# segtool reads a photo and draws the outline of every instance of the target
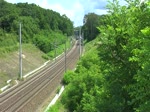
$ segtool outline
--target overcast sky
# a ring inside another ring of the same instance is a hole
[[[26,2],[30,3],[34,3],[46,9],[51,9],[55,11],[60,13],[61,15],[64,14],[74,22],[74,26],[79,26],[83,24],[83,19],[84,15],[89,13],[92,12],[93,12],[100,15],[104,14],[108,13],[107,12],[105,8],[106,4],[107,4],[107,0],[5,0],[8,2],[13,3],[17,3],[21,2],[25,3]],[[119,0],[121,4],[125,4],[124,0]]]

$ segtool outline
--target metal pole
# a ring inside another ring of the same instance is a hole
[[[55,50],[55,63],[56,61],[56,39],[54,44]]]
[[[20,39],[19,44],[19,69],[20,75],[20,79],[22,79],[22,48],[21,41],[22,43],[21,36],[21,22],[20,24],[19,27],[20,25],[19,32],[19,39],[20,37],[19,41]]]
[[[82,39],[81,43],[82,49],[82,55],[84,52],[84,32],[82,32]]]
[[[81,28],[80,26],[80,30],[79,39],[79,56],[81,56]]]
[[[66,60],[67,62],[66,57],[66,40],[65,43],[65,73],[67,68],[66,67]]]

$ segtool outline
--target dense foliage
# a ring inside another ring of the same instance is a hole
[[[66,37],[62,35],[70,36],[73,32],[73,24],[71,20],[65,15],[62,15],[62,16],[58,13],[54,11],[48,9],[44,9],[34,4],[22,3],[12,4],[7,2],[3,0],[0,0],[0,45],[5,47],[8,46],[15,45],[18,40],[18,36],[19,24],[20,22],[22,25],[22,41],[25,43],[32,43],[36,45],[43,51],[46,53],[50,50],[51,50],[51,46],[49,49],[48,45],[49,47],[56,39],[57,43],[62,44],[62,41],[65,41]],[[5,44],[7,41],[7,45]],[[10,35],[12,36],[7,36]]]
[[[96,111],[96,107],[95,109],[96,103],[96,99],[98,102],[96,95],[99,90],[100,87],[101,89],[102,79],[102,75],[100,75],[100,68],[98,64],[99,62],[98,53],[94,47],[89,53],[84,56],[79,64],[75,73],[70,73],[70,72],[65,74],[64,78],[65,84],[69,83],[69,84],[66,89],[66,93],[64,95],[62,100],[65,105],[66,103],[66,105],[70,111],[71,112],[72,112],[75,110],[78,112],[92,112]]]
[[[69,73],[65,74],[64,80],[67,85],[68,83],[65,94],[62,100],[65,105],[69,110],[71,112],[134,112],[149,112],[150,108],[150,60],[150,37],[149,39],[150,31],[150,15],[150,2],[139,4],[139,0],[126,0],[128,4],[127,6],[120,6],[117,0],[112,1],[114,2],[108,5],[109,14],[104,17],[104,24],[99,25],[98,29],[102,33],[97,37],[99,41],[95,42],[94,46],[92,46],[81,60],[74,74]]]
[[[100,21],[98,20],[103,16],[100,16],[94,13],[90,13],[86,15],[85,14],[83,22],[84,24],[82,28],[82,33],[84,37],[85,40],[90,41],[96,38],[96,37],[99,33],[98,29],[97,28],[99,25]]]

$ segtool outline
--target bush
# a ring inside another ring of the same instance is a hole
[[[42,57],[44,59],[49,60],[50,58],[47,54],[43,54]]]
[[[63,79],[63,84],[67,85],[68,84],[74,79],[75,73],[72,71],[67,71],[64,76]]]

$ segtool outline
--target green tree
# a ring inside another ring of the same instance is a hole
[[[150,30],[149,26],[150,24],[149,20],[150,10],[150,2],[144,3],[139,5],[139,0],[126,0],[128,4],[127,6],[120,6],[118,0],[114,0],[108,4],[109,15],[103,17],[104,20],[100,20],[100,23],[105,23],[99,25],[98,29],[101,35],[97,37],[99,42],[95,43],[88,51],[88,55],[85,55],[81,60],[75,72],[75,75],[67,88],[66,93],[63,100],[70,111],[83,112],[99,112],[134,112],[132,111],[141,112],[148,112],[150,109],[150,92],[148,91],[150,88],[150,52],[150,38],[149,40]],[[96,45],[98,46],[94,51],[93,47]]]
[[[64,78],[68,85],[68,81],[69,83],[69,84],[67,88],[66,93],[63,97],[63,101],[70,111],[83,112],[97,112],[96,105],[97,102],[96,101],[95,96],[99,89],[101,89],[102,81],[102,75],[98,74],[100,73],[100,70],[98,64],[99,60],[97,51],[93,49],[89,52],[89,53],[84,56],[78,66],[75,72],[71,74],[71,72],[67,73]]]
[[[149,26],[148,18],[150,18],[146,15],[148,14],[150,10],[149,9],[148,4],[143,4],[139,6],[138,7],[139,3],[137,0],[133,1],[128,0],[127,2],[129,3],[128,7],[124,6],[120,6],[118,1],[116,0],[114,2],[109,5],[109,9],[110,15],[106,18],[107,24],[107,25],[99,27],[99,29],[101,33],[101,37],[102,45],[100,49],[100,57],[104,60],[102,66],[106,66],[108,68],[102,68],[104,73],[102,74],[108,74],[104,77],[106,77],[108,83],[106,87],[109,92],[110,96],[109,101],[114,102],[110,104],[115,106],[113,107],[116,107],[114,111],[140,111],[144,110],[147,111],[149,106],[149,101],[147,97],[145,99],[145,94],[143,91],[142,87],[144,87],[142,83],[137,83],[142,81],[142,79],[149,76],[145,71],[148,69],[147,64],[144,61],[148,62],[147,57],[143,59],[143,55],[148,53],[149,54],[146,49],[149,49],[145,46],[147,46],[147,42],[149,42],[149,39],[144,37],[141,33],[148,32],[147,27],[148,24]],[[149,80],[144,80],[146,85],[147,84]],[[150,87],[149,85],[145,86],[147,89]],[[145,68],[147,69],[143,69],[143,65],[146,65]],[[142,109],[138,109],[139,107],[143,107]],[[148,91],[146,96],[149,95]],[[140,101],[139,97],[140,99],[141,97],[141,103]],[[141,89],[138,88],[141,87]],[[133,96],[135,95],[136,97]]]
[[[14,20],[18,18],[18,12],[17,8],[13,5],[4,1],[5,0],[1,0],[0,3],[0,27],[4,30],[8,32],[10,32],[12,28],[12,23]]]
[[[62,16],[58,13],[54,11],[48,9],[44,9],[40,7],[35,4],[21,3],[13,4],[5,2],[7,1],[1,0],[0,1],[0,28],[1,34],[2,36],[0,38],[2,41],[6,34],[18,35],[19,23],[22,23],[22,42],[25,43],[32,43],[32,42],[37,45],[40,49],[46,53],[50,52],[50,49],[51,51],[53,47],[52,44],[54,42],[55,38],[57,38],[57,42],[59,46],[60,45],[65,41],[66,37],[62,35],[66,35],[68,36],[72,35],[73,28],[73,24],[67,16],[63,15]],[[10,44],[14,40],[10,38],[8,40],[10,39]],[[19,40],[16,38],[18,38],[16,35],[15,41]]]
[[[95,37],[96,39],[96,37],[99,33],[96,27],[100,26],[99,25],[99,15],[98,15],[94,13],[90,13],[86,15],[85,14],[83,22],[84,24],[82,28],[82,32],[84,33],[84,38],[88,40],[87,41],[93,40]]]

